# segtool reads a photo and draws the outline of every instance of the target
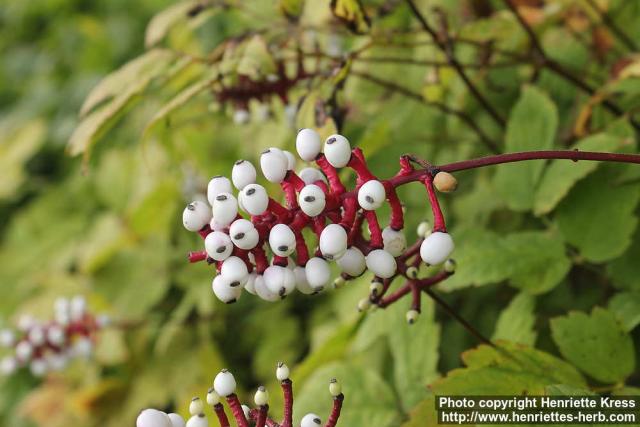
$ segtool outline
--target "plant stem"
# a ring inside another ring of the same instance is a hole
[[[342,393],[334,397],[332,410],[328,419],[324,427],[335,427],[338,421],[340,414],[344,398],[344,396]]]
[[[284,418],[282,423],[282,427],[292,427],[293,413],[293,395],[292,384],[291,380],[287,379],[283,381],[282,380],[281,384],[284,400]]]

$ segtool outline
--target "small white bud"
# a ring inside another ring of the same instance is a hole
[[[237,189],[241,191],[246,185],[252,184],[256,182],[257,174],[256,170],[252,163],[246,160],[239,160],[234,163],[232,170],[232,180],[233,184]]]
[[[318,186],[314,184],[310,184],[305,186],[299,193],[298,202],[301,209],[305,214],[311,217],[314,217],[320,214],[324,211],[326,204],[326,196],[323,190]]]
[[[207,235],[204,242],[206,252],[208,256],[217,261],[222,261],[228,258],[231,254],[233,250],[233,245],[230,238],[227,234],[219,231],[214,231]]]
[[[288,367],[285,363],[281,362],[280,361],[277,365],[276,372],[276,376],[277,380],[281,382],[289,379],[290,375],[290,371]]]
[[[453,259],[447,259],[445,262],[444,266],[444,270],[449,273],[454,273],[456,269],[457,265],[455,260]]]
[[[352,277],[356,277],[362,274],[366,268],[365,257],[359,249],[355,247],[349,247],[346,251],[342,257],[337,260],[337,263],[343,272]]]
[[[382,249],[378,249],[370,252],[366,257],[366,264],[368,269],[373,272],[374,275],[383,278],[390,278],[396,273],[397,266],[395,258],[388,252]]]
[[[155,409],[146,409],[141,412],[137,418],[136,423],[136,427],[173,427],[171,421],[166,413]]]
[[[249,250],[255,248],[259,241],[259,234],[254,225],[249,220],[243,219],[236,219],[231,225],[229,229],[229,235],[234,245],[240,249]]]
[[[366,210],[375,210],[381,207],[386,199],[386,192],[382,182],[375,180],[369,180],[361,186],[358,192],[358,202],[361,207]]]
[[[186,425],[184,420],[179,414],[173,413],[169,413],[168,416],[171,422],[172,427],[186,427]]]
[[[191,401],[189,407],[189,413],[192,415],[196,415],[200,414],[204,412],[204,407],[203,403],[200,398],[196,397],[194,397]]]
[[[45,338],[45,333],[44,329],[40,326],[35,326],[30,329],[28,335],[28,339],[30,343],[31,343],[33,347],[38,347],[42,346],[45,342],[46,336]]]
[[[235,197],[230,193],[219,193],[215,198],[212,205],[213,219],[215,223],[223,227],[225,227],[232,223],[236,219],[238,212],[238,203]]]
[[[327,180],[323,173],[318,169],[312,167],[302,168],[298,174],[299,176],[307,185],[314,184],[318,181],[322,181],[327,183]]]
[[[230,304],[236,302],[240,298],[242,290],[242,286],[231,286],[231,282],[221,275],[217,275],[213,280],[212,285],[212,289],[214,293],[218,299],[226,304]]]
[[[236,111],[235,109],[233,116],[233,120],[236,125],[244,125],[250,122],[251,116],[249,111],[245,109],[237,109]]]
[[[434,232],[425,239],[421,245],[420,252],[420,256],[424,262],[430,265],[437,265],[442,263],[447,259],[454,249],[454,241],[448,233],[440,232]]]
[[[220,275],[226,279],[231,287],[243,287],[248,278],[248,269],[244,261],[240,257],[232,256],[225,260],[222,264]]]
[[[75,322],[79,321],[83,319],[87,311],[87,301],[83,296],[77,295],[72,298],[70,304],[70,316],[71,320]]]
[[[340,383],[334,378],[333,377],[330,381],[329,385],[329,389],[331,396],[335,397],[339,396],[342,392],[342,387]]]
[[[296,149],[300,157],[305,161],[309,162],[315,160],[321,150],[321,142],[320,135],[313,129],[306,128],[299,131],[296,138]]]
[[[210,207],[206,203],[199,201],[193,201],[187,205],[183,212],[183,226],[189,231],[196,232],[200,230],[211,221],[212,215]]]
[[[383,285],[380,281],[375,280],[371,282],[370,287],[370,293],[375,296],[379,295],[382,291],[383,289]]]
[[[369,297],[361,299],[358,303],[357,306],[358,311],[362,312],[366,311],[371,307],[371,303]]]
[[[10,356],[5,356],[0,362],[0,373],[5,376],[13,374],[18,368],[18,361],[14,357]]]
[[[323,230],[319,239],[319,247],[322,254],[326,259],[332,260],[336,260],[343,256],[347,249],[347,234],[344,228],[338,224],[328,224]]]
[[[406,238],[402,230],[395,230],[389,226],[383,229],[382,234],[384,249],[390,253],[395,257],[399,256],[403,253],[406,248]]]
[[[22,331],[23,332],[28,332],[29,329],[38,323],[34,317],[30,315],[22,315],[18,318],[17,325],[18,330]]]
[[[29,341],[25,341],[23,340],[18,343],[15,348],[16,357],[19,361],[23,363],[28,362],[33,354],[33,347]]]
[[[289,226],[282,224],[276,224],[271,230],[269,236],[269,244],[274,254],[283,257],[287,257],[295,251],[296,238],[294,233]]]
[[[274,265],[267,268],[264,272],[263,276],[266,287],[272,293],[278,295],[282,298],[291,293],[295,288],[295,275],[291,269]]]
[[[47,373],[48,369],[47,363],[41,358],[36,359],[32,360],[29,366],[30,372],[36,377],[41,377],[45,375]]]
[[[257,406],[263,406],[267,404],[268,404],[269,396],[268,392],[264,386],[259,386],[254,396],[254,401]]]
[[[1,330],[0,331],[0,346],[6,348],[12,347],[15,343],[15,334],[12,330],[8,329],[3,329]]]
[[[213,386],[215,391],[219,396],[226,397],[234,393],[236,388],[236,381],[233,375],[227,370],[223,369],[215,377]]]
[[[279,183],[283,181],[286,175],[288,168],[288,161],[286,156],[283,151],[274,147],[272,147],[262,152],[260,159],[260,165],[263,174],[268,181],[275,183]]]
[[[410,310],[406,312],[406,319],[409,324],[414,324],[418,319],[420,314],[417,310],[413,309]]]
[[[329,163],[336,168],[341,168],[347,165],[351,157],[351,148],[348,139],[342,135],[334,134],[327,138],[324,145],[324,153]]]
[[[213,387],[208,390],[206,398],[207,404],[211,406],[214,406],[220,403],[220,397]]]
[[[267,209],[269,202],[269,197],[264,187],[258,184],[250,184],[245,186],[240,194],[240,204],[247,213],[254,216],[263,214]]]
[[[416,267],[410,266],[412,267],[407,268],[406,273],[407,276],[412,279],[416,279],[418,275],[418,270]]]
[[[231,181],[227,177],[221,176],[215,176],[209,181],[207,191],[207,198],[211,206],[214,203],[216,196],[222,193],[232,193],[232,188]]]
[[[346,284],[346,282],[344,278],[340,276],[339,276],[334,279],[334,288],[340,288]]]
[[[300,427],[316,427],[321,426],[322,422],[319,416],[315,414],[311,413],[309,413],[304,416],[301,421]]]
[[[428,222],[424,221],[420,223],[419,224],[417,228],[417,233],[418,237],[423,238],[427,237],[431,232],[430,224]]]
[[[331,277],[331,270],[329,264],[323,259],[318,257],[314,257],[309,259],[305,267],[306,280],[311,288],[318,292],[325,288],[330,283]]]

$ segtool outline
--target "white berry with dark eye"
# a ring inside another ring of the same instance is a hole
[[[389,226],[383,229],[382,234],[384,249],[390,253],[395,257],[399,256],[403,253],[406,248],[406,238],[404,234],[401,230],[395,230]]]
[[[246,160],[239,160],[234,163],[232,170],[232,180],[233,184],[238,190],[242,190],[246,185],[252,184],[256,182],[257,173],[255,168],[252,163]]]
[[[293,253],[295,249],[295,235],[289,226],[282,224],[276,224],[271,230],[269,234],[269,244],[273,253],[282,257],[286,257]]]
[[[322,181],[327,183],[326,177],[324,175],[320,170],[312,167],[307,167],[299,171],[298,175],[307,185],[316,183],[318,181]]]
[[[274,147],[272,147],[262,152],[260,159],[260,165],[263,174],[268,181],[275,183],[279,183],[283,181],[288,170],[288,161],[286,156],[283,151]]]
[[[335,260],[339,259],[346,251],[347,247],[347,234],[344,228],[337,224],[330,224],[325,227],[320,236],[319,241],[319,247],[322,254],[326,259]]]
[[[183,212],[183,224],[186,229],[190,231],[197,232],[210,222],[212,215],[211,209],[205,202],[199,201],[193,201],[187,205]]]
[[[366,268],[366,264],[365,257],[359,249],[355,247],[349,247],[346,251],[342,257],[336,261],[343,272],[350,276],[355,277],[359,276],[364,272]]]
[[[307,280],[305,267],[296,266],[293,271],[294,273],[296,289],[300,292],[308,295],[316,293],[317,291],[311,287]]]
[[[166,413],[153,409],[146,409],[141,412],[138,416],[136,422],[136,427],[172,427],[172,423],[171,420]]]
[[[226,397],[234,393],[236,388],[236,381],[233,375],[228,370],[224,369],[216,375],[213,386],[215,391],[219,396]]]
[[[235,197],[230,193],[221,193],[216,196],[212,206],[213,220],[218,224],[222,226],[227,226],[233,222],[236,218],[238,213],[238,203]]]
[[[233,249],[233,245],[229,236],[223,232],[215,231],[208,234],[205,239],[205,251],[207,252],[208,256],[217,261],[222,261],[228,258],[231,254]]]
[[[265,285],[270,292],[279,296],[282,298],[291,293],[295,288],[295,276],[292,270],[288,268],[275,265],[266,268],[263,276]]]
[[[317,257],[313,257],[306,263],[305,270],[306,278],[309,285],[314,291],[319,292],[325,288],[329,283],[331,279],[331,271],[328,263],[324,259]]]
[[[321,139],[319,134],[314,129],[304,128],[299,131],[296,138],[296,149],[300,157],[305,161],[309,162],[316,159],[321,150]]]
[[[242,286],[232,286],[232,283],[228,279],[221,275],[217,275],[213,280],[212,285],[212,289],[216,297],[221,301],[226,304],[230,304],[236,302],[240,298],[242,290]]]
[[[370,252],[366,257],[366,263],[367,267],[374,275],[384,279],[385,278],[390,278],[396,273],[397,266],[395,258],[388,252],[382,249],[378,249]]]
[[[311,413],[305,415],[302,419],[300,423],[300,427],[319,427],[322,423],[322,422],[319,416],[315,414]]]
[[[326,205],[325,194],[323,190],[318,186],[314,184],[306,185],[300,192],[298,199],[299,206],[304,213],[309,216],[314,217],[322,213]]]
[[[421,245],[420,252],[420,256],[425,263],[431,265],[437,265],[446,261],[454,249],[454,244],[453,240],[449,234],[444,232],[434,232],[425,238]]]
[[[363,184],[358,191],[358,202],[361,207],[366,210],[375,210],[381,207],[386,198],[386,192],[382,182],[375,180],[370,180]]]
[[[324,145],[324,154],[330,164],[337,168],[345,167],[349,162],[351,158],[351,147],[347,138],[339,134],[335,134],[327,138]]]
[[[218,194],[223,193],[232,193],[232,188],[231,181],[227,178],[223,176],[214,176],[210,181],[208,185],[207,192],[207,198],[210,205],[213,205],[215,199]]]
[[[245,186],[240,194],[240,204],[247,213],[254,216],[263,214],[267,209],[269,202],[269,197],[264,187],[258,184],[252,184]]]
[[[257,275],[254,284],[254,289],[257,295],[262,299],[266,301],[272,302],[281,300],[281,296],[277,292],[273,292],[267,287],[266,282],[263,275]]]
[[[220,275],[224,277],[227,281],[228,280],[231,287],[244,286],[248,279],[249,272],[247,266],[244,261],[240,258],[235,256],[231,256],[224,261],[222,265]]]
[[[249,220],[243,219],[236,219],[231,225],[229,229],[229,235],[234,245],[239,248],[245,250],[251,250],[258,244],[259,238],[259,234],[256,228]]]

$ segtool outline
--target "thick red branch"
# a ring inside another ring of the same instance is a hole
[[[326,427],[335,427],[338,421],[340,415],[344,397],[342,393],[334,397],[333,405],[332,410],[325,426]]]
[[[293,413],[293,393],[292,384],[291,380],[287,379],[281,382],[281,386],[283,394],[284,400],[284,418],[282,423],[282,427],[292,427]]]

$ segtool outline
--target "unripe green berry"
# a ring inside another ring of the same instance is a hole
[[[413,309],[410,310],[406,312],[406,319],[409,324],[414,324],[418,319],[420,314],[417,310]]]
[[[457,265],[457,264],[455,260],[450,258],[446,260],[444,266],[444,270],[449,273],[454,273],[456,269]]]
[[[333,397],[337,397],[338,396],[342,393],[342,389],[341,384],[337,381],[338,380],[334,378],[330,380],[329,389],[330,393]]]

